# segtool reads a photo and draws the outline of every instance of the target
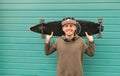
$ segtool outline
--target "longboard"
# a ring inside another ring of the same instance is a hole
[[[43,36],[43,34],[47,34],[50,35],[52,31],[53,32],[55,33],[52,35],[56,36],[60,36],[64,34],[63,30],[62,32],[62,27],[61,22],[63,21],[59,20],[61,21],[54,21],[46,23],[45,22],[42,18],[40,21],[40,23],[30,27],[30,29],[32,32],[41,33]],[[98,35],[99,38],[102,37],[101,32],[103,31],[104,27],[102,24],[102,19],[98,19],[98,23],[97,23],[90,21],[80,20],[76,20],[77,22],[76,27],[77,25],[77,34],[80,36],[86,36],[85,33],[86,32],[88,32],[89,35],[99,34]]]

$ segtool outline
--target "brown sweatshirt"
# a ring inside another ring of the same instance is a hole
[[[57,64],[58,62],[57,67],[57,76],[83,76],[82,62],[84,53],[85,53],[90,56],[94,56],[94,42],[89,42],[89,45],[87,45],[85,41],[80,37],[77,34],[73,39],[69,40],[65,38],[65,36],[60,37],[62,38],[57,38],[50,47],[50,42],[49,44],[45,44],[45,51],[46,55],[52,54],[53,52],[57,50],[58,54],[57,59],[58,59]]]

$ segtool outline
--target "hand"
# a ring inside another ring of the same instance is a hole
[[[46,43],[49,43],[51,39],[53,36],[53,32],[51,32],[51,35],[47,35],[46,38]]]
[[[94,41],[93,36],[88,35],[88,34],[89,33],[85,32],[87,39],[91,42],[93,42]]]

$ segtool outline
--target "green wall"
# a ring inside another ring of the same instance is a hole
[[[36,33],[29,31],[29,27],[32,25],[37,24],[41,18],[45,19],[46,22],[57,20],[61,20],[63,18],[67,16],[72,16],[76,18],[77,19],[87,20],[97,22],[98,17],[99,18],[103,18],[104,20],[103,25],[104,23],[104,32],[102,32],[103,38],[101,39],[97,39],[96,35],[94,35],[96,48],[95,52],[95,56],[91,58],[86,55],[85,54],[84,62],[83,67],[84,65],[84,76],[120,76],[120,0],[50,0],[0,0],[0,76],[51,76],[55,76],[56,74],[56,53],[53,54],[49,56],[45,56],[44,53],[44,43],[45,39],[40,39],[40,35]]]

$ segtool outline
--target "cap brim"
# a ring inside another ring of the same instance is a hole
[[[62,25],[68,24],[69,23],[76,24],[76,21],[75,20],[71,20],[67,19],[69,20],[62,21]]]

